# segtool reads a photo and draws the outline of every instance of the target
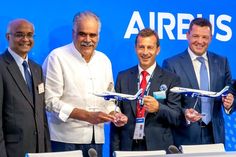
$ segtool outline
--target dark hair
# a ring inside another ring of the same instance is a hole
[[[204,18],[194,18],[196,19],[192,20],[189,26],[189,28],[188,32],[190,32],[192,29],[193,25],[196,25],[202,27],[206,26],[209,27],[211,32],[212,32],[212,26],[209,20],[208,20]]]
[[[137,45],[137,40],[139,36],[142,37],[149,37],[154,35],[155,36],[157,41],[156,42],[157,47],[159,47],[160,43],[158,34],[153,30],[149,28],[144,28],[146,29],[142,29],[138,34],[136,37],[135,41],[135,45]]]

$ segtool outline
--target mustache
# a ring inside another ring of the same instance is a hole
[[[81,42],[81,44],[79,45],[84,46],[94,46],[94,43],[90,42]]]

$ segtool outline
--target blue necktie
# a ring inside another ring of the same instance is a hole
[[[200,63],[201,61],[200,72],[200,89],[203,90],[207,90],[208,92],[209,88],[209,84],[207,68],[203,57],[197,57],[197,59]],[[201,100],[201,113],[206,115],[204,117],[203,115],[202,121],[206,124],[208,124],[211,120],[211,100],[210,98],[202,97]]]
[[[28,64],[25,60],[22,64],[23,65],[25,77],[26,83],[28,87],[28,89],[31,95],[33,96],[33,91],[32,78],[30,73],[28,69]]]

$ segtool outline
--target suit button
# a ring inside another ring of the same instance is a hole
[[[39,133],[36,131],[34,131],[34,135],[37,135]]]

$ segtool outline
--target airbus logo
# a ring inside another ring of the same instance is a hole
[[[163,39],[165,34],[171,40],[186,40],[186,34],[189,27],[190,22],[196,17],[203,17],[204,16],[201,14],[196,14],[195,16],[191,14],[187,13],[178,13],[175,15],[171,13],[165,12],[149,12],[149,19],[143,19],[139,11],[134,11],[132,15],[125,33],[124,38],[128,39],[132,36],[130,35],[134,35],[138,34],[139,30],[149,27],[150,28],[157,31],[160,39]],[[212,25],[212,33],[216,40],[223,41],[225,42],[228,41],[232,38],[232,30],[230,26],[232,18],[230,15],[223,14],[218,16],[214,15],[215,14],[210,14],[208,18],[204,17],[205,18],[209,19]],[[149,23],[144,23],[144,21],[149,21]]]

